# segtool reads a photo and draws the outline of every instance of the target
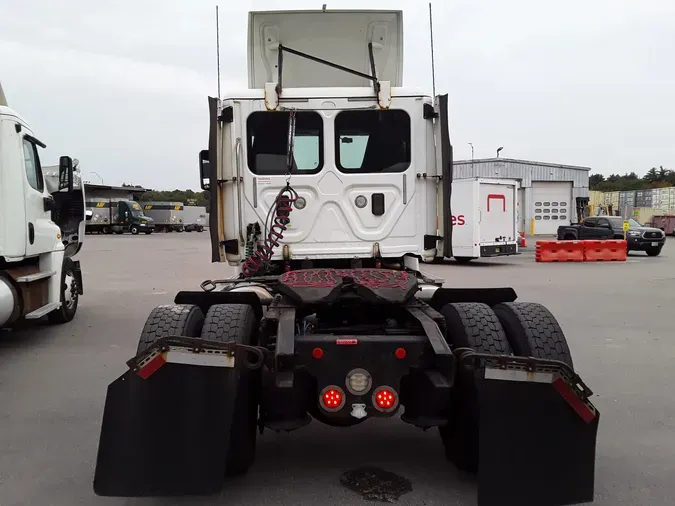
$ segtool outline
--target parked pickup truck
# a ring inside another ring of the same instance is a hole
[[[558,227],[558,240],[591,240],[624,239],[623,226],[624,218],[616,216],[593,216],[585,218],[582,223]],[[644,226],[633,219],[629,219],[629,229],[626,235],[628,251],[645,251],[650,257],[659,255],[665,243],[665,235],[663,231],[657,228]]]

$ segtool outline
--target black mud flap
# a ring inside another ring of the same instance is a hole
[[[480,418],[478,484],[478,506],[557,506],[593,501],[596,439],[600,414],[589,404],[585,406],[560,380],[544,383],[529,381],[507,381],[483,378],[480,388]]]
[[[238,374],[234,368],[210,367],[167,363],[146,380],[130,370],[109,385],[103,418],[94,481],[94,492],[100,496],[137,497],[144,496],[208,495],[218,492],[223,487],[229,432],[232,416]]]

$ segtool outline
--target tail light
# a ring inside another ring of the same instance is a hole
[[[383,412],[390,412],[396,409],[398,406],[399,401],[397,392],[392,388],[385,386],[381,386],[374,390],[372,398],[375,408]]]
[[[345,393],[341,388],[335,385],[332,385],[324,388],[321,392],[319,400],[321,406],[325,411],[334,412],[340,410],[345,404]]]

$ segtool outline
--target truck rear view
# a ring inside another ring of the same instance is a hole
[[[200,290],[179,292],[172,303],[152,309],[126,371],[108,386],[94,484],[96,494],[122,496],[206,494],[221,490],[224,478],[244,475],[254,463],[258,435],[302,429],[311,422],[343,428],[399,415],[412,428],[435,428],[448,458],[460,469],[478,474],[479,505],[562,504],[592,500],[595,441],[599,414],[588,398],[591,393],[576,373],[563,331],[553,315],[539,303],[517,302],[513,288],[451,288],[421,271],[421,265],[454,252],[453,191],[452,147],[449,135],[447,94],[436,97],[402,87],[403,21],[401,11],[280,11],[249,14],[249,89],[230,92],[223,98],[209,98],[209,148],[199,153],[200,177],[210,199],[212,261],[233,265],[237,274],[225,280],[204,280]],[[485,247],[506,247],[516,234],[503,217],[488,222],[484,238]],[[485,213],[507,213],[513,201],[499,184],[475,195],[486,200]]]

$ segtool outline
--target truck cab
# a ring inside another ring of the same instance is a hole
[[[120,233],[127,230],[135,236],[141,232],[149,235],[155,230],[155,222],[153,218],[145,215],[140,205],[134,201],[117,201],[117,214],[118,218],[116,226],[113,226],[113,231]]]
[[[85,219],[84,186],[74,168],[72,158],[65,156],[61,157],[57,168],[52,171],[42,163],[41,150],[47,146],[37,138],[26,121],[5,102],[4,95],[0,90],[0,326],[10,326],[21,319],[37,319],[47,315],[51,321],[63,323],[72,319],[77,308],[78,297],[82,294],[82,281],[79,262],[72,259],[82,247]]]
[[[210,98],[211,132],[208,149],[200,153],[203,189],[211,188],[211,227],[213,259],[241,267],[257,244],[264,242],[265,229],[282,235],[284,246],[260,261],[267,265],[271,262],[339,265],[414,264],[452,256],[451,237],[450,180],[442,177],[443,166],[450,170],[452,151],[445,121],[434,120],[447,114],[447,96],[435,97],[402,85],[403,51],[402,19],[399,12],[362,11],[325,14],[264,12],[252,15],[249,30],[249,90],[238,90],[221,99]],[[289,226],[282,220],[271,223],[276,197],[289,183],[296,193]],[[292,122],[293,136],[289,157],[289,126]],[[311,56],[321,54],[319,63]]]

